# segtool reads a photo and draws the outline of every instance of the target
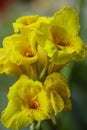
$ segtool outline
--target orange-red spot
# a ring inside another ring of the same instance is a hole
[[[55,26],[54,26],[51,28],[52,40],[57,47],[60,48],[58,47],[60,46],[67,47],[65,46],[70,46],[70,43],[68,41],[68,35],[66,31],[66,30],[63,29],[63,28]],[[58,45],[59,45],[59,46],[58,46]]]
[[[26,108],[33,109],[39,109],[40,104],[38,100],[37,99],[33,100],[35,99],[32,100],[32,96],[26,94],[21,98],[23,98],[23,102],[24,101],[26,106],[28,107]]]
[[[37,101],[33,101],[35,102],[31,102],[31,105],[30,103],[29,108],[34,109],[38,109],[39,105],[39,102]]]
[[[23,56],[28,57],[33,57],[34,55],[34,54],[30,46],[24,48],[20,51]]]

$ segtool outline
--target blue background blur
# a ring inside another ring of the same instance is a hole
[[[2,46],[2,42],[4,37],[12,34],[13,33],[12,22],[13,22],[19,17],[26,15],[33,15],[37,14],[41,15],[50,16],[54,14],[57,11],[67,5],[71,6],[76,9],[76,10],[78,13],[81,26],[80,35],[84,42],[87,43],[87,0],[0,0],[0,46]],[[67,78],[69,82],[71,91],[72,109],[72,111],[63,113],[60,114],[56,117],[58,122],[59,130],[87,130],[87,56],[86,59],[84,61],[77,63],[75,62],[70,64],[65,68],[62,71]],[[11,85],[15,82],[16,78],[14,77],[8,76],[4,74],[2,75],[0,75],[0,118],[1,116],[1,112],[4,108],[6,106],[7,100],[7,93],[10,85]],[[54,129],[52,125],[50,120],[42,122],[42,130],[52,130]],[[0,130],[7,130],[1,123],[0,121]],[[27,128],[22,129],[24,130],[29,130],[28,126]]]

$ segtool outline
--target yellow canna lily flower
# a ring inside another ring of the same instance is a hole
[[[33,33],[31,37],[29,33],[30,32],[26,33],[25,31],[21,34],[15,34],[11,36],[6,37],[3,41],[3,47],[5,50],[6,55],[10,62],[11,60],[11,62],[16,64],[19,65],[26,65],[24,64],[28,65],[33,63],[37,61],[38,57],[37,53],[34,46],[34,37]]]
[[[51,17],[41,17],[37,15],[35,16],[23,16],[17,19],[16,22],[13,23],[14,32],[22,31],[24,28],[32,28],[33,30],[37,30],[36,29],[39,25],[40,23],[44,22],[49,23],[51,19]]]
[[[62,74],[58,73],[55,73],[55,72],[51,74],[47,76],[47,77],[44,83],[44,86],[46,90],[48,96],[51,101],[55,116],[56,115],[61,111],[63,110],[67,110],[71,109],[70,93],[70,90],[67,82],[65,78]]]
[[[21,29],[25,26],[31,25],[37,22],[39,17],[38,16],[38,15],[34,16],[24,16],[17,19],[16,22],[13,23],[13,27],[15,32],[17,32],[21,30],[23,30]]]
[[[20,128],[22,128],[30,124],[34,121],[36,120],[37,121],[47,119],[51,118],[50,117],[49,113],[51,110],[50,103],[47,96],[46,97],[46,92],[44,91],[42,87],[42,83],[38,81],[34,81],[28,78],[27,76],[23,75],[22,75],[16,83],[11,86],[8,95],[8,99],[9,101],[7,106],[3,112],[2,113],[2,119],[1,119],[3,124],[8,128],[10,128],[18,130]]]
[[[85,54],[85,50],[86,48],[83,42],[79,36],[78,34],[79,32],[80,26],[77,14],[74,9],[73,9],[70,7],[66,7],[56,13],[54,15],[51,19],[49,23],[44,22],[44,20],[40,25],[39,23],[37,34],[37,43],[41,45],[47,53],[47,54],[49,57],[51,62],[58,65],[61,64],[65,64],[70,61],[73,60],[82,60],[84,58]]]

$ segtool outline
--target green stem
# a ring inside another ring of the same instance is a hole
[[[41,125],[41,121],[38,121],[36,127],[35,126],[36,130],[40,130]]]
[[[33,122],[29,127],[29,130],[35,130],[35,127]]]
[[[39,80],[43,82],[46,75],[46,74],[48,67],[48,61],[46,61],[46,62],[43,69],[42,70],[41,74],[40,75]]]
[[[55,117],[52,113],[51,116],[51,120],[55,129],[55,130],[59,130],[58,127],[58,125]]]
[[[37,79],[38,81],[39,77],[37,69],[36,64],[32,64],[31,67],[33,73],[33,77],[36,81]]]
[[[35,120],[29,127],[29,130],[40,130],[41,125],[41,121],[36,122]]]

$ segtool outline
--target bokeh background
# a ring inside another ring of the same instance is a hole
[[[54,14],[57,11],[65,6],[71,6],[78,12],[80,24],[81,24],[80,35],[86,45],[87,43],[87,0],[0,0],[0,46],[2,46],[2,42],[4,37],[12,34],[13,33],[12,22],[13,22],[19,17],[26,15],[33,15],[37,14],[45,16],[50,16]],[[87,56],[84,61],[77,63],[78,62],[74,62],[66,66],[62,71],[62,72],[67,78],[69,82],[71,91],[72,109],[72,110],[68,112],[64,112],[60,114],[56,117],[57,119],[59,130],[87,130]],[[14,77],[8,76],[4,74],[2,75],[0,75],[0,118],[1,116],[1,112],[4,108],[6,106],[7,100],[7,93],[10,85],[12,85],[16,80],[16,78]],[[42,122],[42,127],[41,125],[42,130],[53,130],[54,128],[50,120],[48,120]],[[0,121],[0,130],[7,130],[1,123]],[[22,130],[29,130],[29,128],[27,127]]]

